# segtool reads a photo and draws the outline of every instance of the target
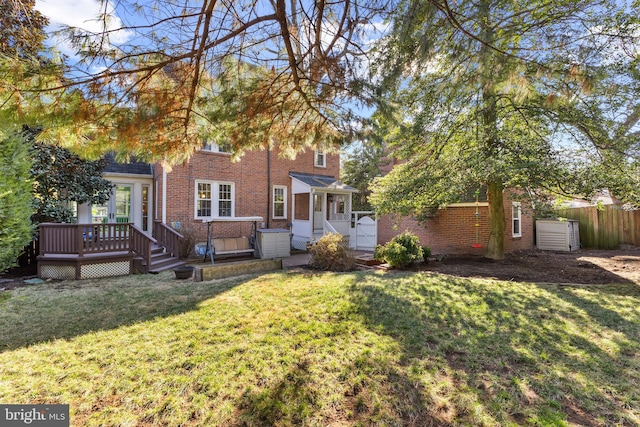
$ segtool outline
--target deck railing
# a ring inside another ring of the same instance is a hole
[[[158,244],[165,247],[166,251],[173,256],[179,256],[180,240],[184,238],[180,233],[160,221],[154,221],[153,235],[157,241]]]
[[[130,225],[130,232],[129,236],[130,244],[130,251],[143,258],[146,262],[147,269],[151,264],[152,244],[157,243],[156,239],[152,238],[147,235],[141,230],[132,224],[128,224]]]
[[[39,255],[56,254],[76,254],[81,257],[87,254],[121,251],[129,251],[130,224],[76,224],[54,223],[42,223],[40,227],[39,236],[40,246]]]
[[[82,224],[44,223],[39,226],[39,255],[55,255],[72,254],[82,257],[92,254],[104,254],[116,252],[131,252],[145,259],[148,266],[151,260],[151,247],[155,240],[145,234],[131,223]]]

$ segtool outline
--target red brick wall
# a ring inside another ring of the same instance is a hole
[[[270,167],[271,171],[270,188],[268,188],[267,165],[268,151],[249,151],[237,162],[232,162],[228,154],[199,151],[187,162],[173,167],[167,174],[166,215],[166,222],[180,221],[185,227],[190,227],[197,231],[201,240],[206,238],[206,226],[199,220],[195,220],[195,180],[227,181],[235,183],[235,216],[263,216],[263,222],[271,228],[285,228],[292,219],[292,201],[290,172],[310,173],[331,176],[338,179],[340,166],[338,154],[327,154],[326,162],[327,168],[314,167],[314,150],[309,150],[298,154],[294,160],[282,159],[274,149],[270,154]],[[274,185],[287,186],[287,219],[272,219],[272,207],[269,203]],[[229,237],[247,235],[251,232],[252,223],[231,222],[213,224],[215,237],[222,236]],[[158,164],[154,166],[157,185],[157,219],[162,219],[162,167]]]
[[[433,254],[484,254],[489,236],[489,219],[488,206],[478,206],[478,221],[479,227],[476,227],[476,205],[462,207],[452,206],[437,212],[436,216],[421,224],[411,218],[405,217],[399,219],[388,215],[380,216],[378,223],[378,243],[383,244],[407,229],[418,236],[422,245],[431,247]],[[523,203],[521,219],[522,237],[516,238],[512,237],[512,200],[506,191],[504,203],[506,219],[505,230],[505,252],[533,249],[534,241],[533,219]],[[481,248],[474,248],[476,242],[480,244]],[[476,228],[478,232],[476,241]]]

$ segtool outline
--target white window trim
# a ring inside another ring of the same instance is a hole
[[[274,185],[272,191],[272,219],[287,219],[288,203],[287,186],[278,185]],[[277,189],[283,189],[283,205],[284,203],[283,210],[284,216],[275,216],[276,199],[275,194]]]
[[[314,165],[315,167],[319,167],[326,168],[327,162],[327,155],[325,151],[318,150],[314,150]],[[318,156],[322,155],[323,162],[321,165],[318,161]]]
[[[522,237],[522,222],[521,203],[519,202],[512,202],[512,235],[514,237]],[[517,234],[515,231],[515,224],[517,220],[518,222],[519,228],[518,226],[519,231]],[[514,209],[513,208],[517,208],[517,217],[513,216]]]
[[[218,143],[205,141],[200,149],[200,151],[205,151],[203,152],[222,154],[230,155],[232,153],[229,151],[221,151],[220,146]]]
[[[230,218],[226,216],[222,217],[218,216],[220,199],[219,198],[219,189],[220,185],[231,185],[231,217],[235,217],[235,182],[205,180],[195,180],[194,187],[195,191],[194,204],[194,219],[217,218]],[[211,185],[212,202],[211,207],[212,216],[198,216],[198,184],[207,184]]]

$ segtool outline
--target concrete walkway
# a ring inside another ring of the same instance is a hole
[[[282,265],[283,269],[289,268],[293,268],[306,265],[308,264],[311,258],[311,254],[308,252],[294,252],[291,256],[282,258]]]

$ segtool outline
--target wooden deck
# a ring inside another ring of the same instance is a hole
[[[183,264],[178,258],[179,240],[183,237],[174,230],[161,223],[156,222],[153,233],[161,239],[149,236],[130,223],[100,224],[60,224],[48,223],[40,225],[38,265],[38,276],[42,278],[69,279],[77,279],[123,275],[137,273],[157,272]]]

